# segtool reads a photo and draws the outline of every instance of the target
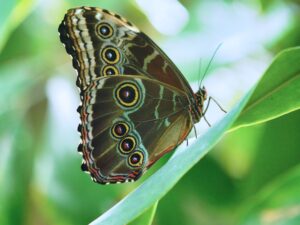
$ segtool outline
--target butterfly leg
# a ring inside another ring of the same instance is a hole
[[[225,113],[226,113],[228,112],[224,109],[223,108],[213,97],[209,96],[207,105],[202,115],[204,119],[210,128],[211,126],[211,125],[207,120],[205,116],[206,113],[209,107],[210,101],[213,100],[220,109]]]
[[[188,147],[189,142],[188,144],[188,138],[186,138],[186,143]]]
[[[211,125],[206,118],[204,114],[203,116],[204,120],[205,120],[209,127],[211,127]]]
[[[222,111],[225,113],[227,113],[227,111],[216,101],[213,97],[209,96],[207,105],[203,113],[203,117],[206,113],[206,111],[207,111],[211,100],[213,100],[216,104],[221,110]]]
[[[211,100],[213,100],[220,109],[225,113],[226,113],[228,112],[224,109],[223,108],[219,103],[218,101],[217,103],[217,100],[210,96],[209,96],[207,104],[205,109],[202,114],[203,117],[205,121],[208,125],[209,126],[211,127],[211,125],[206,118],[205,115],[207,111]]]
[[[193,126],[195,134],[196,139],[197,137],[197,131],[195,126]]]
[[[208,125],[210,128],[211,126],[211,125],[206,118],[205,115],[209,107],[210,102],[212,98],[213,97],[209,97],[207,105],[204,111],[203,110],[202,116]]]

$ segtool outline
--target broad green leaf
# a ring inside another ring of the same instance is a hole
[[[237,224],[244,225],[258,224],[287,225],[298,225],[300,222],[300,194],[299,190],[300,182],[300,166],[298,166],[287,173],[280,177],[275,181],[271,183],[264,189],[256,194],[250,201],[246,202],[245,207],[241,207],[243,212],[239,223]]]
[[[177,150],[176,154],[157,172],[121,201],[90,224],[122,224],[130,222],[141,214],[157,201],[163,197],[178,181],[183,175],[207,153],[218,141],[226,131],[240,115],[239,121],[245,121],[246,116],[260,104],[265,103],[264,110],[267,106],[271,107],[270,101],[273,102],[281,103],[282,99],[282,95],[287,95],[287,90],[291,92],[298,91],[298,79],[300,68],[299,64],[300,58],[300,48],[294,48],[283,52],[278,56],[264,75],[256,87],[254,93],[249,92],[237,106],[222,120],[218,124],[212,128],[200,138],[195,143],[185,150],[181,149]],[[297,109],[299,105],[294,107],[296,97],[290,97],[285,104],[281,107],[277,105],[280,110],[275,110],[275,115],[270,109],[263,111],[262,109],[251,115],[251,121],[262,121],[287,113]],[[242,122],[237,123],[234,128],[241,126]],[[264,117],[257,113],[262,112]],[[243,110],[244,114],[239,114]],[[281,71],[282,75],[278,72]]]
[[[284,51],[278,55],[267,70],[257,86],[254,93],[236,121],[231,129],[232,130],[242,127],[249,126],[264,122],[273,119],[291,112],[300,109],[300,47],[296,47]]]
[[[155,204],[141,215],[139,217],[129,224],[130,225],[151,225],[153,221],[155,213],[157,208],[158,202],[155,203]]]
[[[218,142],[226,131],[232,124],[243,108],[251,95],[250,91],[235,108],[225,116],[226,117],[213,127],[193,144],[186,148],[182,148],[178,149],[171,159],[161,168],[141,185],[113,207],[91,223],[93,225],[99,224],[106,225],[126,224],[136,218],[152,206],[155,202],[163,197],[180,179],[194,165]]]

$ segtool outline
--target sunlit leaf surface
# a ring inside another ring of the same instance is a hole
[[[296,110],[300,108],[300,57],[300,48],[295,48],[284,51],[276,57],[274,61],[265,73],[258,85],[253,95],[242,112],[237,121],[233,124],[233,129],[245,126],[248,126],[264,122],[278,117]]]

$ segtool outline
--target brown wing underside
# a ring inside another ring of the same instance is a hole
[[[192,123],[187,109],[188,103],[185,96],[170,87],[162,85],[162,83],[145,78],[136,76],[112,76],[100,78],[94,82],[84,93],[83,98],[86,100],[80,110],[82,122],[81,133],[83,141],[81,149],[87,167],[96,181],[101,183],[114,182],[123,182],[127,180],[135,180],[160,157],[169,151],[173,149],[185,139],[192,127]],[[118,87],[125,84],[136,85],[139,97],[139,101],[135,109],[122,107],[115,98]],[[135,148],[129,154],[120,154],[119,144],[129,136],[135,138],[137,143]],[[129,130],[127,134],[120,138],[115,138],[112,132],[112,127],[122,122],[128,124]],[[133,168],[128,163],[128,158],[136,151],[142,152],[144,159],[143,163],[139,167]]]
[[[81,91],[82,105],[79,109],[82,123],[78,128],[81,133],[82,141],[78,149],[83,155],[83,169],[90,172],[94,181],[101,183],[112,183],[138,179],[152,164],[166,153],[172,150],[185,139],[193,126],[191,116],[189,111],[190,99],[193,93],[187,81],[172,62],[154,42],[131,23],[117,14],[102,9],[90,7],[80,7],[68,11],[59,27],[60,38],[66,49],[67,53],[73,57],[73,67],[78,71],[77,84]],[[130,102],[123,102],[120,92],[122,85],[137,93],[140,98],[129,98]],[[122,151],[132,144],[135,148],[128,151]],[[118,136],[115,132],[121,132],[123,136]]]

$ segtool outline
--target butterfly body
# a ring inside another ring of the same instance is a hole
[[[80,96],[82,104],[78,109],[81,121],[78,129],[81,134],[82,141],[77,150],[83,154],[83,160],[82,169],[90,173],[93,180],[102,184],[123,182],[136,180],[162,156],[175,148],[184,141],[195,123],[199,122],[203,114],[203,104],[206,99],[206,92],[204,88],[194,93],[184,77],[172,62],[152,40],[131,23],[117,14],[102,9],[90,7],[80,7],[68,11],[59,28],[60,38],[66,49],[73,59],[73,67],[77,70],[78,74],[76,83],[80,90]]]

